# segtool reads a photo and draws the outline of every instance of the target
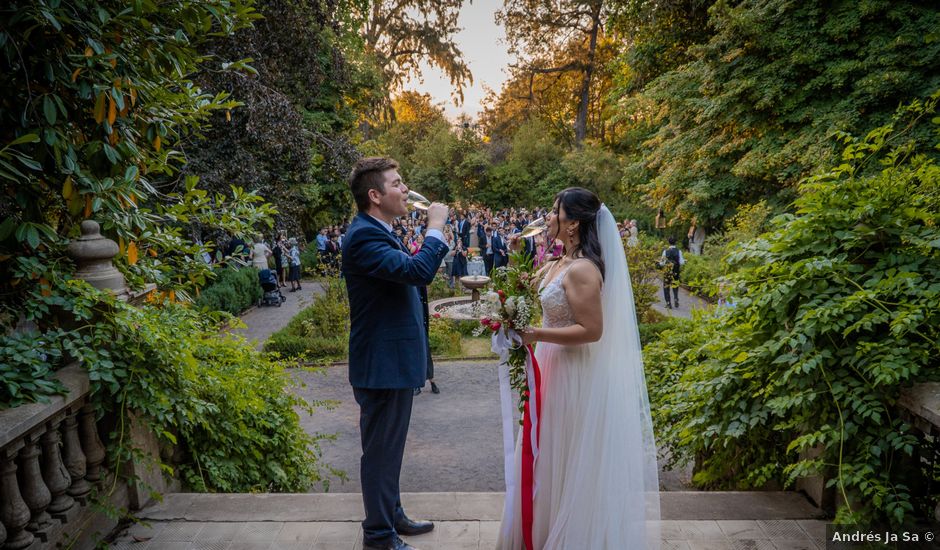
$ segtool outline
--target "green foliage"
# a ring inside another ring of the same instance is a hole
[[[221,267],[215,273],[216,278],[211,285],[202,290],[195,303],[197,307],[204,308],[214,311],[225,311],[237,316],[260,300],[263,293],[258,280],[258,270],[250,267],[245,267],[238,269],[231,267]]]
[[[53,368],[61,360],[62,352],[60,340],[62,333],[58,331],[49,331],[43,334],[35,331],[5,335],[0,341],[0,408],[16,407],[27,402],[48,400],[45,396],[63,392],[65,387],[52,378]]]
[[[664,320],[650,323],[641,323],[638,325],[641,344],[645,345],[659,339],[661,334],[666,331],[676,328],[680,322],[685,320],[677,317],[669,317]]]
[[[785,205],[793,198],[797,182],[819,168],[832,167],[839,159],[831,137],[841,131],[862,135],[887,121],[900,102],[929,94],[940,85],[940,42],[927,39],[940,25],[940,13],[933,3],[919,0],[858,2],[847,0],[834,2],[774,0],[770,1],[669,3],[679,10],[664,17],[629,19],[630,29],[640,27],[639,35],[654,37],[640,40],[628,57],[636,64],[624,78],[637,84],[647,83],[640,95],[631,95],[629,84],[614,96],[624,109],[625,122],[649,131],[637,162],[648,171],[650,202],[690,220],[693,215],[708,226],[717,225],[739,205],[770,197]],[[643,11],[649,2],[622,1]],[[707,26],[697,23],[706,7],[709,15]],[[684,34],[673,42],[670,27]],[[670,12],[671,6],[651,10]]]
[[[185,79],[205,61],[195,50],[207,36],[229,33],[250,24],[257,16],[245,2],[235,1],[218,8],[199,2],[183,0],[170,4],[77,1],[67,3],[13,2],[0,13],[0,70],[6,76],[0,85],[0,94],[4,98],[0,139],[0,184],[9,199],[0,208],[4,221],[0,235],[0,276],[4,306],[19,307],[24,288],[72,270],[64,251],[65,239],[78,236],[78,221],[93,217],[122,245],[118,266],[135,286],[147,280],[182,294],[204,284],[207,269],[200,256],[209,247],[196,245],[188,237],[190,224],[200,223],[240,234],[270,221],[271,207],[257,205],[259,198],[225,186],[219,196],[193,190],[198,179],[175,176],[183,157],[177,146],[200,133],[213,112],[237,106],[225,93],[210,95]],[[28,258],[39,260],[38,266],[13,265]],[[32,275],[24,279],[15,274],[24,270]],[[237,62],[228,69],[241,69]]]
[[[457,288],[451,288],[448,284],[447,278],[443,274],[439,274],[434,277],[431,283],[427,288],[429,302],[432,302],[436,300],[458,296],[460,292]],[[459,286],[459,281],[455,286]]]
[[[433,356],[459,357],[462,351],[461,344],[461,334],[453,324],[446,320],[432,317],[430,320],[429,335],[430,348]]]
[[[657,295],[661,286],[662,269],[658,265],[662,252],[662,244],[657,240],[642,234],[636,247],[628,247],[624,241],[624,249],[629,271],[634,300],[638,321],[647,321],[652,311],[651,306],[658,301]]]
[[[264,345],[265,351],[275,351],[286,357],[294,357],[303,356],[309,359],[335,360],[345,357],[348,353],[349,323],[349,306],[344,282],[337,278],[325,278],[322,283],[325,292],[315,298],[314,303],[300,312],[282,329],[274,333]]]
[[[323,437],[307,435],[301,427],[297,410],[313,411],[292,389],[293,384],[281,361],[258,353],[243,339],[218,337],[227,315],[201,312],[173,303],[135,307],[120,301],[80,280],[55,281],[56,291],[35,301],[57,309],[58,322],[74,328],[57,332],[55,343],[59,352],[39,349],[53,369],[75,360],[87,370],[97,410],[115,414],[118,420],[108,443],[110,469],[120,471],[118,465],[141,457],[128,433],[132,420],[141,422],[165,444],[181,447],[182,463],[161,466],[170,473],[175,469],[190,489],[201,491],[238,492],[257,491],[304,491],[321,478],[319,442]],[[21,371],[35,362],[34,356],[10,355],[14,367]],[[39,323],[49,321],[50,314],[38,308],[28,313]]]
[[[710,299],[727,298],[733,294],[733,287],[727,278],[735,271],[743,267],[742,262],[732,266],[726,260],[728,254],[736,250],[739,245],[755,238],[768,228],[772,210],[763,200],[757,203],[738,207],[736,214],[727,221],[723,232],[710,234],[706,239],[701,255],[688,254],[684,256],[686,262],[682,270],[682,283],[690,287],[696,294]]]
[[[243,104],[238,109],[216,114],[204,138],[187,151],[187,172],[201,175],[203,188],[214,192],[233,184],[256,192],[279,209],[275,224],[292,235],[311,234],[319,229],[317,215],[324,212],[331,220],[347,216],[352,202],[344,178],[358,154],[346,135],[357,123],[359,109],[383,93],[368,63],[360,63],[359,44],[344,33],[353,32],[338,23],[349,14],[349,4],[302,1],[256,0],[253,4],[264,18],[230,35],[214,38],[201,49],[222,64],[244,58],[251,59],[252,78],[219,70],[213,65],[200,72],[194,79],[207,90],[228,93]]]
[[[722,291],[721,278],[728,274],[729,269],[726,263],[722,261],[722,257],[710,247],[706,243],[705,251],[702,255],[688,254],[684,255],[686,262],[682,267],[681,274],[681,283],[689,287],[695,294],[708,299],[716,299]]]
[[[321,272],[320,260],[317,247],[315,246],[308,246],[302,250],[300,255],[301,259],[301,266],[302,274],[307,275],[315,274]]]
[[[937,475],[916,466],[922,444],[899,414],[897,402],[901,388],[919,382],[940,380],[940,172],[932,146],[940,140],[936,107],[940,92],[926,102],[917,101],[900,111],[891,124],[872,131],[862,140],[846,137],[841,166],[812,177],[801,186],[795,214],[776,217],[771,231],[731,252],[729,263],[744,266],[733,277],[739,299],[736,306],[679,330],[667,331],[645,349],[646,364],[657,389],[650,392],[661,440],[683,461],[695,458],[700,467],[695,480],[709,486],[759,486],[772,480],[788,483],[801,476],[824,473],[839,497],[838,522],[877,519],[896,523],[931,511],[939,495],[924,495],[925,480]],[[928,131],[935,137],[927,146],[916,139]],[[820,455],[803,454],[818,447]]]

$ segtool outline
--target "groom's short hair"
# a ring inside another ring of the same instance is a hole
[[[370,201],[368,195],[369,189],[376,189],[380,194],[385,194],[383,173],[388,170],[398,169],[399,165],[395,160],[387,157],[366,157],[358,160],[351,172],[349,179],[350,189],[356,202],[359,211],[365,212],[369,209]]]

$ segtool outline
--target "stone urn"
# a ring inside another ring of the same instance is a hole
[[[120,299],[126,300],[128,296],[125,280],[121,272],[113,266],[112,259],[118,254],[119,250],[117,243],[101,235],[99,224],[92,220],[86,220],[81,223],[81,237],[72,241],[68,246],[67,251],[78,267],[74,278],[82,279],[99,289],[112,291]]]

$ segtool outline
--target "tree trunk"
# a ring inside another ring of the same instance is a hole
[[[594,67],[597,42],[600,26],[600,11],[602,2],[598,1],[594,5],[592,13],[592,27],[591,27],[588,57],[584,72],[580,94],[579,106],[575,126],[575,142],[578,147],[582,145],[587,133],[587,127],[588,109],[590,98],[590,88]]]

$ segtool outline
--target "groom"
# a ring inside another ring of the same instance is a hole
[[[371,157],[359,160],[350,175],[350,187],[359,212],[347,231],[342,250],[342,272],[345,277],[350,306],[349,377],[360,410],[361,458],[361,483],[366,517],[362,524],[364,532],[364,549],[415,550],[400,539],[398,535],[417,535],[433,530],[432,522],[413,521],[406,516],[400,502],[399,478],[412,407],[413,389],[424,385],[430,351],[424,323],[426,292],[448,250],[442,231],[448,212],[447,205],[433,203],[428,210],[428,227],[424,244],[417,254],[412,257],[392,232],[392,221],[410,211],[406,202],[408,190],[397,170],[399,165],[391,158]]]

